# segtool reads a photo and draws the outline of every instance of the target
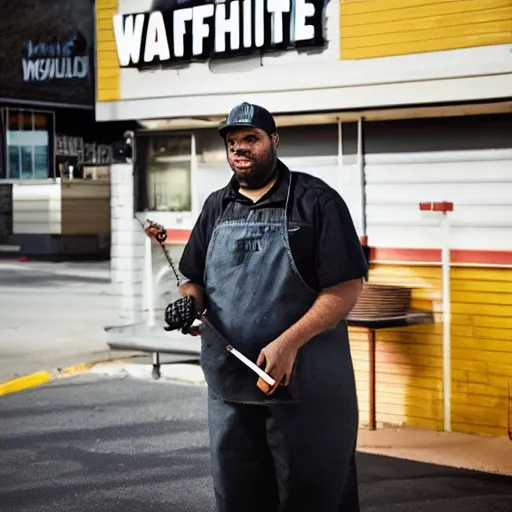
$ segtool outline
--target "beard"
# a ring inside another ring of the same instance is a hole
[[[271,148],[266,154],[261,157],[256,157],[249,154],[238,155],[249,160],[249,164],[242,167],[237,167],[236,162],[236,156],[229,160],[230,166],[240,186],[245,189],[252,190],[257,190],[264,187],[275,175],[277,168],[276,164],[277,160],[275,151]]]

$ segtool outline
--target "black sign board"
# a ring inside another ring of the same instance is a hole
[[[273,51],[284,51],[302,48],[321,47],[325,45],[324,32],[324,10],[325,0],[230,0],[220,3],[192,0],[172,7],[140,13],[114,16],[114,30],[120,66],[142,68],[168,64],[207,60],[213,58]]]
[[[94,107],[94,0],[14,0],[0,0],[0,30],[2,42],[0,46],[0,98],[25,101]]]

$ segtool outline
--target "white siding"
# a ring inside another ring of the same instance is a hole
[[[454,211],[449,213],[451,226],[451,247],[457,249],[512,250],[512,149],[480,150],[377,154],[365,155],[367,217],[369,242],[371,246],[425,248],[440,248],[440,233],[437,217],[419,211],[418,202],[430,202],[449,201],[454,203]]]
[[[13,186],[13,234],[52,234],[56,235],[61,234],[61,188],[60,183],[15,183]]]

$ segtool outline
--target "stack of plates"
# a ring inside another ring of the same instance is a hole
[[[410,308],[411,298],[411,289],[405,287],[365,283],[363,290],[356,305],[350,313],[350,317],[355,319],[360,318],[383,318],[401,316],[406,314]]]

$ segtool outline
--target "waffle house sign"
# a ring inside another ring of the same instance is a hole
[[[141,68],[168,64],[207,60],[216,57],[224,57],[272,51],[284,51],[303,48],[324,46],[323,24],[325,0],[230,0],[220,3],[207,3],[203,0],[193,0],[174,8],[127,15],[115,15],[113,20],[115,37],[120,66]]]

